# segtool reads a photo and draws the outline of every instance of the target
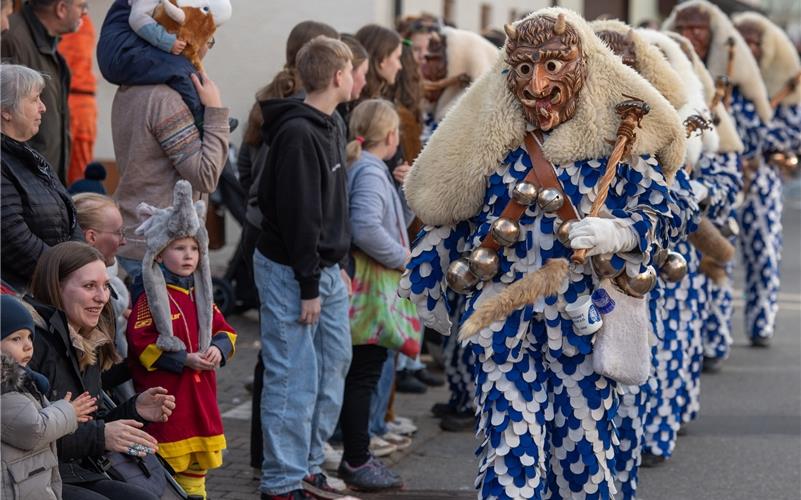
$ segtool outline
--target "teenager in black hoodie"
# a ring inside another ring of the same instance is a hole
[[[333,116],[337,105],[350,99],[353,82],[350,50],[340,41],[322,36],[309,41],[297,55],[297,68],[306,92],[305,99],[268,100],[262,104],[264,140],[270,149],[259,181],[258,204],[263,217],[262,230],[254,257],[254,275],[261,301],[260,318],[263,362],[265,368],[261,407],[265,449],[260,488],[263,499],[286,499],[307,498],[305,490],[330,489],[321,470],[324,457],[323,446],[333,432],[341,409],[344,381],[352,357],[348,312],[350,281],[338,265],[348,254],[350,241],[345,159],[340,141],[344,140]]]

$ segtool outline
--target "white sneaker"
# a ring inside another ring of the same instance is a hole
[[[371,436],[370,441],[369,450],[373,456],[380,458],[389,455],[394,452],[399,448],[395,445],[385,440],[378,436]]]
[[[391,432],[387,432],[381,436],[382,439],[396,446],[398,450],[403,450],[409,447],[412,443],[412,439],[408,437],[397,434]]]
[[[403,417],[396,417],[394,421],[386,422],[387,431],[395,434],[406,435],[410,435],[415,433],[418,429],[416,425],[410,419]]]
[[[332,471],[336,471],[342,459],[343,454],[342,450],[336,449],[326,442],[324,445],[324,450],[325,458],[322,467],[327,470]],[[329,480],[330,483],[330,477]]]
[[[327,477],[327,481],[329,486],[338,491],[343,492],[347,490],[347,486],[345,482],[338,478],[334,477]]]

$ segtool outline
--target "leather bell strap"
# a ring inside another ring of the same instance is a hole
[[[557,214],[563,221],[577,219],[578,215],[564,192],[551,163],[546,159],[538,141],[534,138],[533,133],[527,133],[524,140],[525,146],[532,163],[532,167],[522,181],[535,185],[540,190],[547,188],[555,189],[561,193],[564,201]],[[503,218],[515,222],[519,221],[528,206],[519,203],[512,198],[502,212],[499,218]],[[480,246],[498,251],[501,247],[490,231],[485,237]]]

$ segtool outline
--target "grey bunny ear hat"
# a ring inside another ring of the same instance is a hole
[[[137,206],[138,217],[146,219],[134,232],[145,237],[146,249],[142,264],[143,284],[152,318],[159,334],[156,344],[163,351],[179,351],[187,349],[182,340],[174,336],[173,332],[169,298],[165,278],[156,258],[173,240],[186,237],[192,237],[196,239],[199,249],[199,262],[194,274],[195,300],[197,311],[199,350],[203,351],[210,345],[211,333],[213,300],[210,268],[208,254],[208,236],[205,226],[206,204],[202,201],[193,202],[191,184],[185,180],[179,180],[174,187],[173,205],[165,208],[157,208],[143,202]]]

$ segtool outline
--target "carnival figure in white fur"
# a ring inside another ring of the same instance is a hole
[[[743,155],[743,169],[745,177],[744,201],[738,212],[741,231],[740,237],[746,269],[746,334],[754,346],[768,346],[774,329],[779,283],[779,264],[781,249],[781,218],[782,206],[780,178],[775,168],[765,159],[785,150],[776,128],[771,125],[773,113],[765,86],[761,78],[754,78],[759,72],[759,67],[745,41],[729,19],[718,7],[704,0],[693,0],[676,6],[663,25],[663,29],[675,31],[687,37],[713,77],[717,79],[726,78],[720,86],[720,99],[730,110],[745,148]],[[728,349],[717,358],[707,358],[704,363],[718,370],[719,360],[726,357]]]
[[[467,295],[461,333],[477,356],[476,381],[480,465],[476,483],[480,498],[570,498],[580,493],[589,498],[611,498],[615,493],[614,446],[617,440],[613,419],[618,403],[615,381],[599,373],[615,372],[598,360],[613,361],[598,345],[615,334],[615,318],[603,293],[596,294],[604,323],[598,331],[598,311],[589,296],[604,286],[615,294],[618,286],[642,298],[655,283],[655,271],[648,266],[652,244],[666,245],[675,208],[667,186],[684,161],[685,141],[681,120],[667,101],[646,81],[614,56],[579,15],[562,8],[543,9],[506,28],[508,40],[495,67],[472,85],[449,112],[414,165],[404,185],[409,205],[426,225],[401,282],[401,294],[415,301],[424,323],[447,335],[450,328],[447,292],[455,289]],[[645,346],[645,369],[627,383],[644,382],[648,375],[647,306],[643,299],[635,299],[643,311],[630,319]],[[615,138],[631,145],[622,163],[612,162],[609,192],[598,186],[614,148],[606,140]],[[617,137],[621,122],[616,106],[631,124],[630,109],[643,111],[642,100],[651,107],[632,136]],[[623,351],[611,354],[616,368],[628,369]],[[546,185],[535,173],[550,173]]]
[[[724,329],[728,320],[721,315],[713,296],[713,287],[718,288],[717,280],[730,289],[725,267],[730,268],[735,249],[717,227],[725,227],[736,195],[741,185],[738,156],[742,146],[731,118],[719,102],[712,114],[706,104],[712,101],[715,89],[711,78],[686,39],[674,34],[670,35],[650,30],[637,30],[641,37],[658,47],[676,72],[681,75],[689,101],[680,113],[694,112],[712,118],[712,129],[703,130],[701,157],[688,155],[688,162],[695,165],[692,172],[693,191],[704,215],[699,228],[688,241],[680,242],[676,248],[688,261],[688,277],[678,282],[666,282],[660,306],[665,335],[654,357],[655,375],[649,382],[642,455],[642,466],[651,466],[664,462],[673,452],[680,427],[694,418],[700,406],[699,400],[704,328],[713,323]],[[705,274],[712,265],[712,277]]]
[[[603,20],[590,23],[595,32],[625,64],[631,67],[652,84],[677,111],[687,130],[687,147],[683,169],[678,170],[670,188],[676,211],[672,214],[669,247],[658,249],[656,256],[659,272],[656,286],[649,296],[652,327],[659,339],[653,351],[653,361],[656,366],[660,360],[674,366],[679,365],[683,354],[679,336],[700,336],[699,309],[697,295],[691,289],[691,282],[697,272],[698,260],[686,237],[697,230],[699,219],[699,198],[706,190],[690,178],[693,167],[699,160],[704,143],[703,136],[706,132],[716,135],[707,120],[709,113],[701,98],[692,100],[680,74],[674,70],[662,52],[631,27],[617,20]],[[630,499],[636,496],[645,417],[652,393],[649,383],[655,383],[660,374],[657,370],[648,382],[639,386],[620,385],[622,397],[615,421],[619,434],[620,445],[615,449],[616,485],[620,499]],[[715,142],[714,137],[706,142]]]

